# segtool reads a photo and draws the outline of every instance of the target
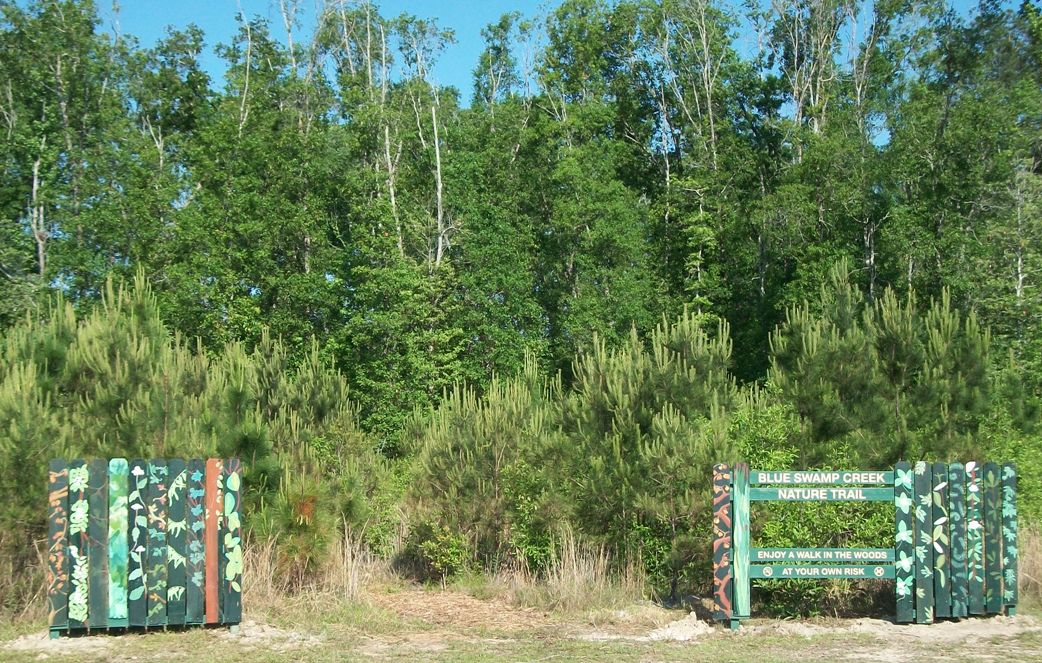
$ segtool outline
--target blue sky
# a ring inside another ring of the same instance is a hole
[[[405,12],[426,18],[436,18],[440,27],[454,29],[457,43],[449,47],[441,56],[434,73],[437,84],[457,86],[461,93],[461,101],[466,104],[471,97],[472,83],[471,75],[483,46],[480,31],[484,26],[497,20],[504,13],[515,10],[530,18],[558,5],[559,0],[472,0],[468,1],[436,0],[376,0],[382,16],[393,17]],[[236,17],[240,4],[237,0],[120,0],[118,17],[121,34],[137,36],[143,46],[150,46],[164,36],[167,26],[182,28],[193,22],[203,29],[206,37],[206,50],[201,63],[219,88],[224,66],[212,48],[219,43],[228,43],[237,29]],[[247,16],[258,16],[268,19],[274,34],[284,40],[285,36],[278,0],[241,0],[241,6]],[[303,11],[301,31],[294,39],[310,35],[314,25],[317,0],[300,0],[299,4]],[[96,0],[106,30],[111,32],[113,13],[111,0]]]
[[[214,86],[220,88],[225,67],[214,51],[215,44],[229,42],[237,29],[236,17],[240,7],[247,16],[258,16],[268,19],[274,35],[285,40],[285,32],[277,0],[96,0],[106,31],[114,30],[112,6],[119,4],[118,20],[121,33],[137,36],[143,46],[150,46],[165,35],[167,26],[182,28],[193,22],[204,30],[206,41],[202,64],[213,80]],[[394,17],[404,12],[427,18],[436,18],[440,27],[454,29],[456,41],[441,55],[433,74],[437,84],[455,86],[460,92],[460,102],[468,105],[472,91],[472,73],[482,49],[481,29],[508,11],[518,11],[528,18],[544,15],[560,4],[560,0],[374,0],[383,16]],[[295,38],[299,41],[310,36],[320,0],[297,0],[302,10],[301,25]],[[977,6],[977,0],[950,0],[950,5],[964,15]],[[749,47],[750,35],[738,36],[738,48]],[[1020,0],[1002,0],[1002,5],[1013,6]]]

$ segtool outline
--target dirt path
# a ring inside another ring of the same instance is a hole
[[[368,596],[368,602],[406,619],[417,620],[436,626],[462,630],[473,629],[495,631],[520,631],[548,626],[553,622],[546,613],[533,609],[514,606],[500,599],[479,599],[461,592],[432,592],[416,587],[388,593],[375,593]]]

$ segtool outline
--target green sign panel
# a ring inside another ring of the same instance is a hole
[[[787,488],[750,488],[750,500],[755,501],[894,501],[894,491],[892,487],[887,488],[827,487],[791,487]]]
[[[754,485],[880,485],[893,486],[894,472],[890,471],[828,471],[756,471],[752,472],[750,483]]]
[[[890,548],[751,548],[751,561],[756,562],[815,562],[866,563],[893,563],[895,559],[894,549]]]
[[[893,579],[895,575],[895,567],[891,565],[854,565],[832,566],[821,565],[809,566],[772,564],[768,565],[751,565],[750,570],[750,578],[755,579],[834,579],[838,578],[859,579]]]

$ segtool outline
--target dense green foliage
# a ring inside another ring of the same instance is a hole
[[[283,344],[264,332],[256,348],[248,352],[234,341],[212,357],[165,328],[148,284],[140,277],[130,290],[105,284],[100,302],[89,315],[78,316],[72,306],[58,297],[42,317],[31,317],[9,329],[0,343],[0,499],[5,505],[0,521],[5,536],[0,554],[16,556],[22,564],[35,560],[35,542],[42,537],[41,505],[46,502],[48,458],[241,457],[246,470],[244,503],[256,529],[283,535],[285,573],[303,575],[344,519],[349,526],[368,517],[369,489],[382,466],[358,428],[343,376],[323,366],[316,347],[295,367],[289,367]],[[302,538],[303,551],[294,549],[294,538]]]
[[[989,0],[964,15],[939,2],[640,0],[564,0],[540,19],[509,14],[487,28],[471,91],[438,86],[430,71],[454,35],[431,19],[383,16],[368,0],[325,0],[312,35],[301,35],[297,2],[280,3],[292,40],[279,41],[263,20],[241,16],[238,35],[218,50],[227,65],[224,82],[211,81],[199,64],[205,36],[192,26],[148,47],[102,26],[91,0],[0,0],[0,501],[0,529],[25,535],[0,547],[26,564],[42,521],[43,467],[48,456],[238,454],[246,460],[250,527],[279,537],[286,576],[303,583],[330,538],[343,528],[435,577],[472,565],[545,567],[566,528],[647,570],[659,591],[674,591],[706,582],[709,467],[717,460],[745,458],[762,467],[884,467],[898,458],[991,456],[1022,462],[1025,513],[1042,516],[1042,447],[1038,444],[1042,359],[1042,15],[1037,0],[1014,6]],[[763,530],[765,542],[818,544],[837,519],[859,519],[866,540],[883,535],[878,514],[803,510],[806,531]]]

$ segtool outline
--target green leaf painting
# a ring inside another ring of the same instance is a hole
[[[109,506],[108,511],[109,524],[108,537],[108,618],[113,619],[128,619],[127,604],[129,545],[128,517],[129,513],[128,479],[129,473],[127,459],[111,459],[108,465],[109,484],[108,489]]]
[[[81,622],[86,622],[88,617],[89,580],[88,573],[88,562],[86,552],[75,545],[69,545],[69,554],[72,566],[71,583],[73,591],[69,596],[68,610],[69,618]]]

